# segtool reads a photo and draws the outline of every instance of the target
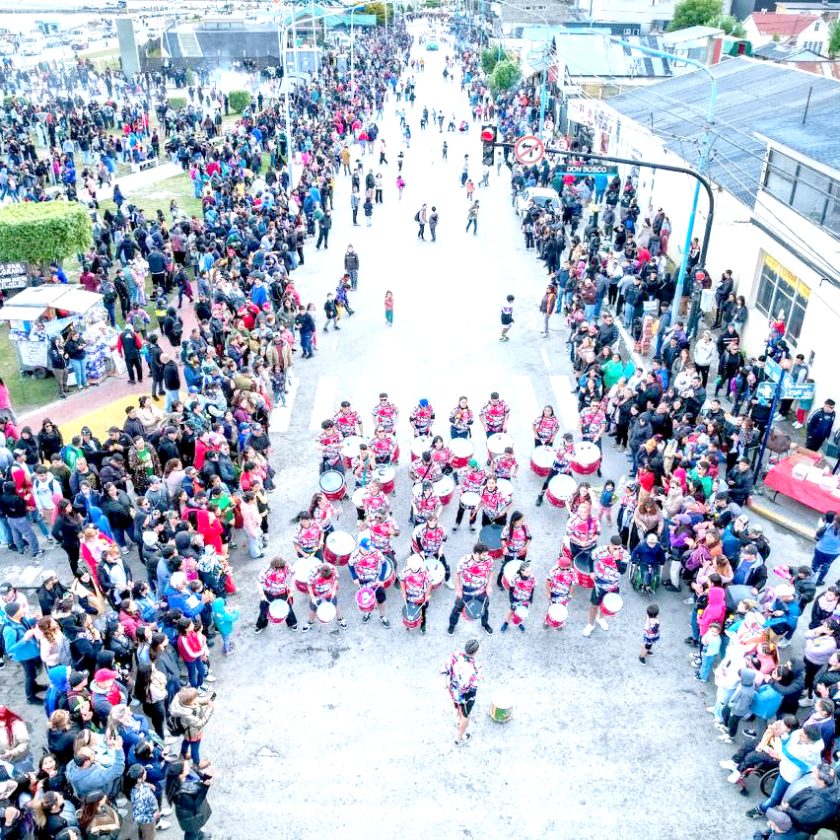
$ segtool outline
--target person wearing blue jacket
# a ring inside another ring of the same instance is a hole
[[[112,801],[118,793],[125,765],[125,755],[120,737],[116,737],[111,744],[104,744],[104,753],[98,763],[92,748],[85,746],[78,749],[74,759],[67,764],[66,777],[77,798],[81,799],[95,791],[103,791]]]
[[[40,647],[35,637],[35,620],[26,617],[23,606],[13,601],[4,606],[6,619],[2,631],[5,652],[12,660],[20,663],[24,672],[26,697],[29,704],[42,705],[45,701],[37,696],[38,692],[46,690],[46,686],[41,685],[36,681],[41,667]]]
[[[826,513],[819,521],[815,536],[815,543],[812,567],[817,576],[817,587],[822,586],[833,562],[840,554],[840,523],[835,512],[831,511]]]
[[[232,653],[235,648],[231,638],[235,623],[239,620],[240,612],[238,609],[229,609],[226,605],[225,599],[221,597],[216,597],[212,604],[213,619],[217,630],[222,635],[223,643],[223,651],[226,656]]]

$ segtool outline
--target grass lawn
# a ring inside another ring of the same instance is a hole
[[[22,413],[50,402],[56,398],[56,384],[54,378],[50,377],[40,380],[30,376],[24,376],[20,373],[17,355],[14,342],[10,342],[8,324],[5,324],[0,332],[0,375],[9,390],[12,404],[18,414]]]

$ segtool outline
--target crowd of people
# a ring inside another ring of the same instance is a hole
[[[708,709],[720,740],[738,749],[723,765],[733,785],[759,778],[764,797],[749,816],[767,816],[769,836],[800,839],[836,826],[840,799],[833,748],[840,677],[840,584],[822,588],[840,548],[840,521],[828,513],[821,524],[813,563],[767,563],[772,546],[745,506],[753,488],[752,454],[769,417],[756,393],[764,360],[743,358],[737,339],[747,313],[725,276],[718,287],[720,397],[708,394],[712,335],[702,330],[692,345],[681,317],[668,314],[674,284],[663,268],[669,224],[663,212],[639,226],[633,183],[562,180],[560,214],[530,207],[522,231],[546,264],[545,333],[562,316],[580,411],[579,427],[563,430],[550,405],[533,422],[534,457],[545,480],[537,499],[569,510],[558,555],[539,583],[530,564],[528,512],[512,508],[510,485],[520,467],[507,428],[512,407],[495,391],[475,414],[465,396],[448,412],[449,440],[435,433],[435,409],[425,397],[408,413],[413,437],[410,557],[403,563],[394,541],[401,534],[389,498],[399,453],[394,431],[401,411],[383,392],[372,411],[373,435],[363,438],[366,418],[347,402],[325,422],[318,438],[319,490],[296,518],[292,559],[264,557],[276,468],[266,427],[273,407],[284,400],[294,351],[315,352],[315,304],[303,304],[292,277],[311,236],[328,248],[335,176],[343,168],[361,193],[363,172],[348,166],[350,145],[363,133],[370,154],[388,92],[411,98],[410,35],[398,28],[364,37],[351,79],[331,63],[294,94],[292,140],[301,162],[290,184],[281,104],[257,102],[227,134],[201,120],[167,122],[168,141],[202,200],[203,217],[186,218],[176,205],[154,220],[126,202],[96,218],[94,250],[84,260],[83,284],[102,293],[113,324],[118,301],[125,321],[119,344],[130,382],[150,377],[152,388],[101,441],[86,427],[67,441],[48,419],[37,432],[5,416],[0,541],[24,554],[60,546],[67,555],[71,577],[47,571],[34,599],[8,583],[1,586],[3,655],[19,666],[27,701],[46,710],[48,752],[36,763],[26,722],[10,708],[0,708],[0,773],[3,837],[57,840],[115,836],[132,820],[143,838],[155,837],[173,811],[186,837],[202,838],[214,770],[201,744],[215,704],[212,647],[232,655],[238,611],[227,603],[237,589],[232,549],[242,539],[251,560],[264,560],[253,629],[260,634],[273,622],[306,633],[322,622],[348,627],[340,566],[346,564],[363,624],[375,614],[389,628],[388,594],[398,590],[403,626],[426,633],[429,600],[441,585],[455,592],[447,633],[465,617],[492,634],[491,595],[502,590],[497,630],[525,632],[534,609],[547,631],[567,628],[572,598],[588,603],[584,637],[609,628],[623,578],[644,598],[664,589],[686,592],[688,673],[717,687]],[[84,150],[77,122],[108,125],[108,112],[91,104],[100,85],[117,84],[131,133],[146,137],[148,108],[132,112],[132,91],[81,66],[60,79],[5,71],[22,92],[28,84],[87,89],[91,100],[67,101],[58,170]],[[496,119],[506,133],[536,118],[535,91],[492,97],[472,51],[459,51],[461,84],[474,118]],[[463,745],[480,678],[472,639],[443,668],[458,718],[456,744]],[[648,369],[636,368],[621,354],[617,317],[633,332],[656,300],[657,352]],[[6,182],[37,162],[28,153],[34,114],[16,104],[7,113]],[[478,535],[469,553],[449,564],[442,514],[457,493],[454,531],[465,525]],[[350,252],[326,321],[337,327],[335,301],[352,314],[347,296],[358,284],[359,257]],[[650,602],[639,635],[639,662],[648,666],[661,630],[658,605]],[[628,457],[627,478],[601,476],[601,455],[611,436]],[[59,342],[52,366],[73,371],[84,388],[83,349]],[[141,303],[146,272],[150,273],[160,330],[129,316]],[[832,430],[833,402],[802,420],[821,445]],[[554,182],[555,171],[511,167],[513,187]],[[358,534],[338,530],[338,502],[346,492],[357,508]],[[197,324],[185,330],[173,294],[193,300]],[[784,356],[784,323],[771,325],[768,353]],[[789,656],[791,638],[806,622],[804,657]],[[476,451],[475,420],[493,445],[487,459]],[[271,165],[256,189],[264,153]]]

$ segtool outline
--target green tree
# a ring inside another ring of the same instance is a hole
[[[491,90],[495,93],[509,90],[516,85],[522,75],[518,63],[506,58],[497,63],[489,79]]]
[[[673,18],[669,26],[669,31],[675,31],[698,25],[707,25],[710,20],[720,19],[722,12],[722,0],[682,0],[675,5]]]
[[[232,90],[228,95],[230,110],[234,113],[241,114],[251,103],[251,94],[246,90]]]
[[[485,75],[490,76],[499,60],[499,53],[498,49],[483,49],[481,55],[481,63]]]
[[[441,0],[426,0],[422,5],[426,8],[436,9],[441,7]]]
[[[840,21],[836,21],[831,27],[830,32],[830,36],[828,46],[828,51],[829,55],[833,60],[840,52]]]
[[[54,262],[60,263],[71,256],[87,250],[92,245],[92,227],[90,218],[84,206],[78,203],[55,201],[44,203],[16,203],[0,209],[0,263],[24,261],[39,264]]]
[[[393,11],[385,2],[373,2],[363,6],[362,13],[376,16],[377,21],[377,25],[383,25],[393,17]]]
[[[726,35],[736,38],[742,38],[746,33],[742,24],[733,15],[725,15],[708,21],[706,25],[722,29]]]

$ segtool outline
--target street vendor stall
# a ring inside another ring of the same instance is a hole
[[[800,447],[794,454],[781,460],[769,469],[763,480],[765,486],[822,513],[840,510],[840,476],[831,474],[829,466],[818,466],[823,461],[819,454]]]
[[[107,314],[102,303],[102,296],[74,285],[49,285],[26,288],[0,309],[0,321],[9,322],[9,337],[16,349],[21,372],[40,378],[47,376],[49,370],[48,353],[50,341],[61,332],[65,334],[71,325],[76,325],[82,334],[92,325],[107,320]]]

